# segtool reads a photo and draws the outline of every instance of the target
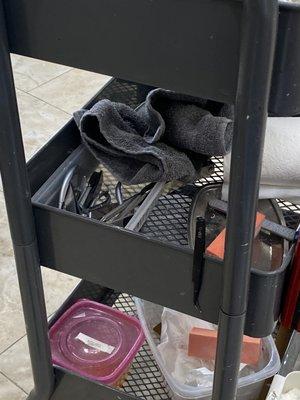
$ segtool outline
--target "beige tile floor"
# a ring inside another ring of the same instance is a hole
[[[46,62],[13,55],[12,62],[26,156],[27,160],[70,118],[73,111],[79,108],[90,98],[108,81],[109,77]],[[0,190],[0,400],[24,400],[33,387],[24,323],[11,242],[8,228],[3,194],[1,185]],[[43,268],[42,272],[45,291],[47,310],[48,315],[52,314],[75,286],[78,280]]]

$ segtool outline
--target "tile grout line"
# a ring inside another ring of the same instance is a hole
[[[21,92],[23,92],[22,93],[30,96],[48,105],[49,106],[54,108],[59,111],[64,113],[65,114],[70,117],[71,116],[72,118],[72,115],[66,111],[61,109],[58,107],[36,96],[29,92],[27,92],[21,89],[16,89]]]
[[[27,336],[26,333],[25,334],[16,340],[6,348],[2,351],[1,350],[0,355],[1,357],[4,353],[10,349],[21,340],[25,337]]]
[[[32,93],[30,92],[45,85],[51,82],[57,78],[62,76],[67,73],[75,69],[76,68],[70,67],[69,68],[69,69],[59,74],[45,82],[44,82],[36,87],[28,91],[27,93]],[[58,63],[57,65],[59,65]]]
[[[12,379],[4,373],[1,371],[0,370],[0,374],[5,378],[11,383],[19,389],[25,394],[28,395],[28,393]]]
[[[35,95],[30,92],[24,92],[23,90],[23,93],[25,93],[33,97],[38,100],[39,100],[52,107],[53,107],[62,112],[73,118],[73,114],[56,106],[53,104],[49,103],[46,101]],[[92,99],[100,90],[102,90],[105,85],[104,83],[98,90],[99,91],[95,92],[92,96],[89,96],[88,100],[82,101],[82,106],[78,108],[75,109],[76,112],[78,109],[83,107],[87,102],[88,101]]]
[[[14,80],[15,81],[15,74],[18,74],[28,79],[28,78],[32,80],[36,86],[33,88],[29,90],[32,90],[36,88],[40,86],[38,84],[35,80],[24,73],[16,71],[16,70],[14,71],[13,69]],[[20,89],[16,86],[16,82],[15,82],[14,82],[15,88],[26,92],[29,92],[24,90],[25,89]]]

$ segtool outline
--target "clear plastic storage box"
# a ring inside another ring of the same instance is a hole
[[[122,386],[123,381],[126,379],[126,375],[135,356],[144,342],[144,336],[139,321],[135,318],[108,306],[89,300],[80,300],[69,308],[55,323],[50,330],[50,338],[53,362],[57,365],[90,379],[98,381],[105,384],[117,387]]]
[[[194,400],[198,399],[205,400],[211,400],[212,387],[194,387],[180,383],[175,379],[167,369],[165,364],[157,348],[158,340],[153,328],[160,318],[163,307],[136,298],[135,301],[138,314],[141,323],[149,345],[160,368],[171,391],[170,395],[176,400],[187,399]],[[246,400],[257,400],[265,380],[277,373],[280,367],[280,359],[273,338],[270,336],[262,339],[264,356],[264,360],[263,367],[258,371],[250,375],[240,378],[238,384],[238,394],[237,399]]]

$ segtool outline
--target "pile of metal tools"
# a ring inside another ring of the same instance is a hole
[[[142,226],[161,195],[172,187],[178,183],[167,183],[163,182],[146,184],[140,191],[125,199],[123,193],[121,181],[117,183],[114,189],[114,196],[112,196],[105,186],[104,178],[104,174],[103,170],[92,172],[89,177],[83,175],[78,185],[78,166],[73,166],[66,174],[63,180],[59,194],[58,207],[83,216],[99,220],[103,222],[117,226],[125,227],[130,230],[139,230]]]

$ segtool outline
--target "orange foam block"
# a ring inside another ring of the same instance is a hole
[[[226,229],[223,229],[222,231],[215,239],[207,248],[206,250],[206,254],[219,258],[223,260],[224,258],[225,251],[225,247]],[[255,233],[255,237],[257,236],[265,219],[265,215],[261,213],[258,212],[256,218]]]
[[[188,355],[206,360],[206,361],[215,360],[217,343],[217,331],[200,328],[193,328],[189,334],[189,338]],[[242,353],[241,358],[241,362],[250,365],[256,365],[260,359],[261,349],[261,339],[251,337],[244,335],[243,340]]]

